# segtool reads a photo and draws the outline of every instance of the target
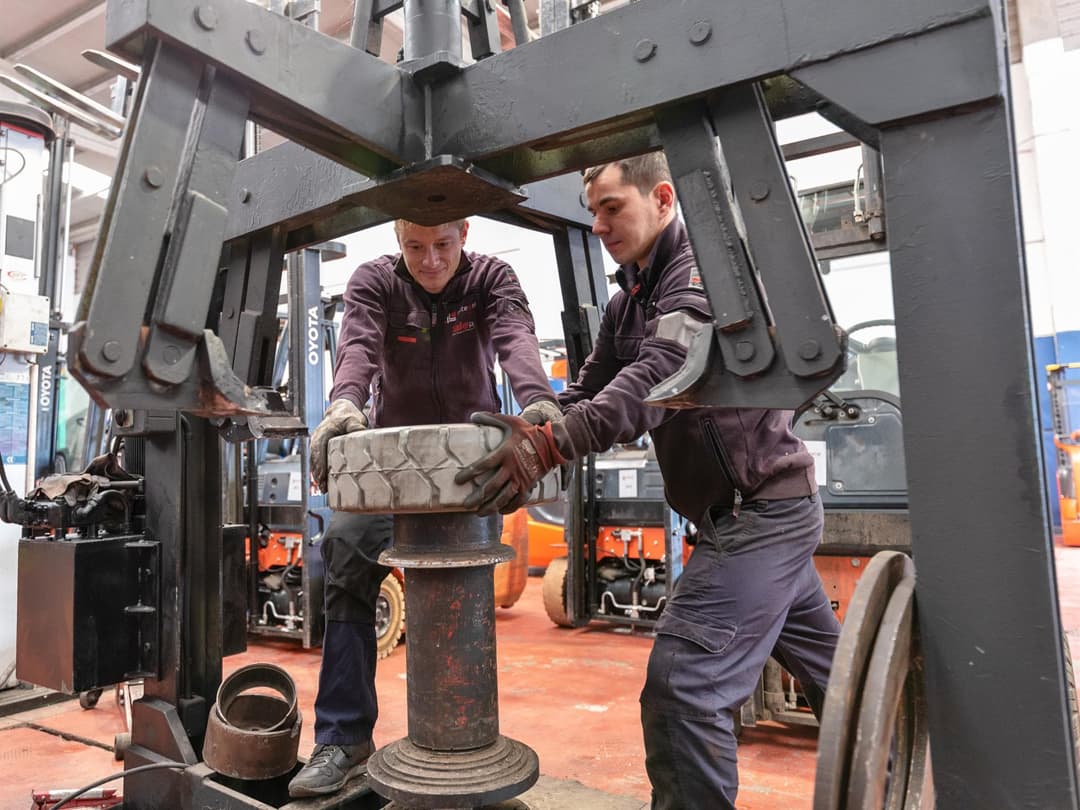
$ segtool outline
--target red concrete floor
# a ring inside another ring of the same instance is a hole
[[[637,700],[652,639],[601,626],[574,630],[555,628],[542,610],[540,580],[532,577],[515,607],[497,613],[501,731],[533,747],[539,755],[542,773],[553,778],[575,780],[591,788],[648,802],[649,788],[644,769]],[[110,749],[114,734],[123,730],[123,717],[110,693],[105,693],[94,710],[83,710],[73,701],[0,719],[0,810],[27,810],[31,789],[76,787],[118,769]],[[803,810],[811,806],[815,760],[816,730],[769,724],[744,731],[740,748],[740,810]],[[305,650],[286,642],[257,642],[243,654],[226,659],[226,671],[251,662],[272,662],[283,666],[295,679],[304,716],[301,751],[306,756],[312,745],[313,703],[320,661],[319,650]],[[406,735],[404,644],[379,664],[378,681],[382,712],[375,733],[377,742],[383,745]],[[1080,548],[1057,547],[1056,556],[1063,622],[1074,652],[1080,649]]]

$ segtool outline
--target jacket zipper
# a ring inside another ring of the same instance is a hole
[[[743,498],[736,479],[732,462],[714,424],[706,419],[702,419],[702,424],[705,432],[711,443],[722,471],[727,478],[733,489],[734,495],[734,502],[732,512],[733,516],[738,516]]]
[[[439,325],[439,305],[433,303],[431,313],[432,322],[431,325],[431,340],[429,341],[431,348],[432,388],[436,407],[436,411],[440,416],[441,420],[445,422],[445,415],[443,412],[443,403],[439,395],[438,362],[436,347],[436,330]],[[438,334],[441,336],[441,329]]]

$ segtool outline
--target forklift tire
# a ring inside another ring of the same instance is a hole
[[[78,697],[80,708],[87,709],[93,709],[97,704],[102,693],[102,689],[96,688],[87,691],[81,692]]]
[[[1062,637],[1066,679],[1066,683],[1068,706],[1075,753],[1078,760],[1078,772],[1080,772],[1080,708],[1078,704],[1076,680],[1072,656],[1067,634],[1063,630]]]
[[[331,439],[328,446],[328,500],[333,510],[372,513],[468,512],[464,505],[478,488],[474,480],[456,484],[455,476],[468,466],[484,457],[504,441],[504,433],[499,428],[467,424],[424,425],[363,430]],[[556,469],[548,472],[534,487],[524,505],[557,500],[560,490],[560,472]]]
[[[555,625],[562,627],[572,627],[573,625],[568,615],[566,603],[567,589],[566,577],[568,561],[566,557],[560,557],[551,560],[542,579],[542,595],[544,608],[548,616]]]
[[[383,579],[376,602],[376,618],[375,623],[377,646],[377,657],[381,659],[387,657],[397,646],[403,634],[405,621],[405,607],[404,592],[401,584],[392,572]]]

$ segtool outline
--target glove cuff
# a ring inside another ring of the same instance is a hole
[[[559,449],[552,431],[553,422],[548,422],[537,428],[539,434],[543,436],[545,440],[553,462],[551,466],[563,465],[571,461],[563,456]]]

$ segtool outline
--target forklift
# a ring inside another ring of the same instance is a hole
[[[1078,511],[1078,491],[1080,487],[1080,430],[1073,430],[1069,412],[1077,405],[1080,388],[1080,363],[1057,363],[1046,366],[1052,430],[1057,462],[1056,476],[1063,543],[1067,546],[1080,546],[1080,515]]]

